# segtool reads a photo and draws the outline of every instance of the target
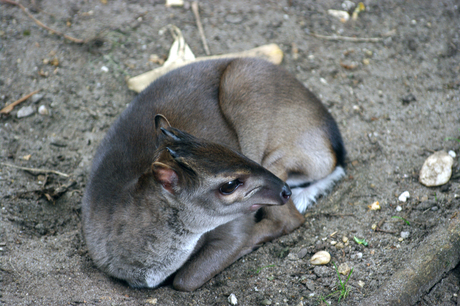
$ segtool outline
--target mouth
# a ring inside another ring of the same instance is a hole
[[[262,207],[267,205],[259,204],[254,204],[248,209],[252,212],[254,212],[261,208]]]
[[[260,186],[258,186],[254,188],[253,189],[248,191],[244,196],[244,198],[248,198],[250,197],[257,192],[263,187]]]

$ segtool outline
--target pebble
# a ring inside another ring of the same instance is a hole
[[[17,118],[21,118],[30,116],[31,115],[35,112],[34,108],[31,106],[24,106],[26,107],[22,107],[17,113]]]
[[[271,305],[272,303],[272,301],[267,299],[265,299],[260,302],[262,305]]]
[[[313,271],[315,275],[321,278],[321,277],[325,277],[334,275],[335,271],[332,269],[326,266],[316,266]]]
[[[334,17],[339,19],[341,22],[345,22],[349,20],[350,16],[348,12],[347,11],[337,10],[330,9],[326,12],[328,12],[328,14]]]
[[[312,265],[324,265],[330,262],[331,258],[331,255],[326,251],[320,251],[316,253],[311,257],[310,261]]]
[[[415,208],[418,210],[426,210],[434,206],[435,204],[435,202],[433,201],[429,201],[427,200],[422,202]]]
[[[359,282],[358,280],[358,284],[362,289],[364,287],[365,283],[366,282],[364,282],[360,280]]]
[[[339,242],[334,246],[338,249],[343,249],[344,248],[344,244],[341,242]]]
[[[110,71],[109,70],[108,67],[104,66],[102,66],[101,69],[101,71],[106,72]]]
[[[305,257],[308,252],[307,248],[302,248],[298,253],[297,255],[299,259],[301,259]]]
[[[452,158],[456,158],[456,154],[453,150],[449,150],[448,153]]]
[[[395,210],[398,212],[402,211],[402,207],[398,205]]]
[[[38,110],[39,114],[44,115],[49,115],[49,111],[45,105],[41,105]]]
[[[305,284],[308,290],[309,289],[311,291],[315,291],[315,282],[313,280],[307,279],[305,282]]]
[[[444,151],[438,151],[427,158],[422,167],[420,171],[419,180],[420,183],[428,187],[444,185],[448,182],[452,174],[452,168],[454,160],[453,157]]]
[[[408,231],[402,231],[400,234],[401,238],[406,239],[410,236],[410,232]]]
[[[343,243],[347,243],[348,241],[348,237],[344,236],[342,238]]]
[[[238,302],[235,294],[233,293],[231,293],[228,298],[228,302],[232,305],[237,305]]]
[[[410,193],[408,191],[404,191],[398,198],[398,200],[402,202],[406,202],[409,197],[410,199]]]
[[[348,275],[351,269],[348,265],[347,263],[343,263],[339,265],[337,269],[338,273],[342,274],[343,275]]]
[[[145,302],[149,304],[156,305],[158,301],[158,299],[156,298],[149,298],[151,299],[147,299]]]
[[[37,93],[33,95],[32,95],[31,100],[32,104],[33,102],[34,104],[39,102],[44,96],[44,94],[41,94]]]

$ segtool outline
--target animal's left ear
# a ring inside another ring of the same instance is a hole
[[[154,162],[151,167],[155,180],[161,184],[163,188],[169,192],[169,193],[174,194],[174,189],[179,183],[179,179],[177,174],[171,167],[166,164],[159,162]]]
[[[171,127],[171,126],[169,122],[165,116],[161,114],[156,114],[154,118],[155,130],[157,131],[161,128],[167,128]]]

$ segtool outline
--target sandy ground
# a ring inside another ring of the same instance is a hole
[[[235,294],[239,305],[316,305],[326,301],[337,304],[339,295],[327,296],[337,290],[337,276],[332,265],[313,267],[308,260],[318,249],[330,252],[334,263],[354,269],[348,282],[349,294],[340,304],[347,305],[460,305],[459,233],[460,183],[458,156],[453,167],[453,176],[446,186],[428,188],[418,183],[418,173],[425,159],[438,150],[460,152],[460,2],[456,0],[430,1],[363,1],[366,8],[355,21],[343,22],[327,14],[327,9],[342,9],[342,1],[241,1],[200,1],[200,11],[203,25],[212,55],[240,51],[275,42],[285,53],[282,65],[320,97],[338,122],[348,150],[348,175],[332,192],[307,211],[307,220],[301,228],[264,246],[236,262],[197,291],[190,293],[178,292],[167,286],[154,290],[136,290],[97,271],[88,255],[80,230],[81,199],[95,149],[110,125],[136,94],[127,89],[125,79],[160,66],[148,60],[152,54],[165,60],[173,39],[163,28],[170,23],[178,26],[196,56],[205,55],[189,1],[182,8],[166,8],[163,1],[72,1],[44,0],[40,1],[21,1],[36,18],[53,28],[75,37],[93,40],[82,45],[69,42],[36,25],[20,8],[0,2],[0,107],[8,104],[37,89],[41,89],[41,100],[29,99],[0,119],[0,162],[16,166],[57,170],[70,175],[66,177],[51,173],[37,174],[2,165],[0,169],[0,222],[1,290],[0,303],[7,305],[228,305],[228,295]],[[332,41],[313,37],[311,33],[357,37],[383,37],[379,42]],[[18,118],[18,111],[30,105],[34,112],[29,117]],[[398,197],[404,191],[411,192],[408,202],[399,202]],[[353,236],[367,239],[368,247],[353,242]],[[380,201],[381,210],[371,211],[367,205]],[[38,114],[41,104],[49,110],[49,115]],[[377,224],[382,231],[372,231],[372,224]],[[416,263],[428,270],[416,271]],[[409,224],[392,216],[405,217]]]

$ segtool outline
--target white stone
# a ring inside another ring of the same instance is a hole
[[[430,187],[435,186],[439,186],[447,183],[452,175],[452,169],[454,158],[444,151],[440,151],[433,154],[427,158],[422,167],[420,171],[419,180],[423,185]]]
[[[328,12],[328,14],[336,18],[337,18],[343,22],[345,22],[349,20],[350,16],[348,12],[347,11],[337,10],[329,9]]]
[[[452,150],[451,149],[448,153],[452,158],[456,158],[456,153]]]
[[[320,251],[316,253],[311,257],[310,261],[312,265],[324,265],[330,262],[331,258],[331,255],[326,251]]]
[[[49,111],[46,107],[45,105],[41,105],[38,110],[39,114],[44,115],[49,115]]]
[[[237,305],[238,302],[237,301],[236,295],[233,293],[231,293],[228,298],[228,302],[232,305]]]
[[[401,238],[406,239],[409,237],[410,233],[411,232],[406,231],[402,231],[400,234]]]
[[[101,69],[101,71],[106,72],[110,71],[109,70],[108,67],[104,66],[102,66]]]
[[[26,117],[32,115],[35,111],[33,107],[31,106],[24,106],[26,107],[22,107],[17,113],[17,118],[21,118]]]
[[[410,199],[410,193],[407,191],[405,191],[398,197],[399,201],[404,202],[406,202],[409,197]]]
[[[402,211],[402,207],[398,205],[396,208],[397,213],[398,212]]]

